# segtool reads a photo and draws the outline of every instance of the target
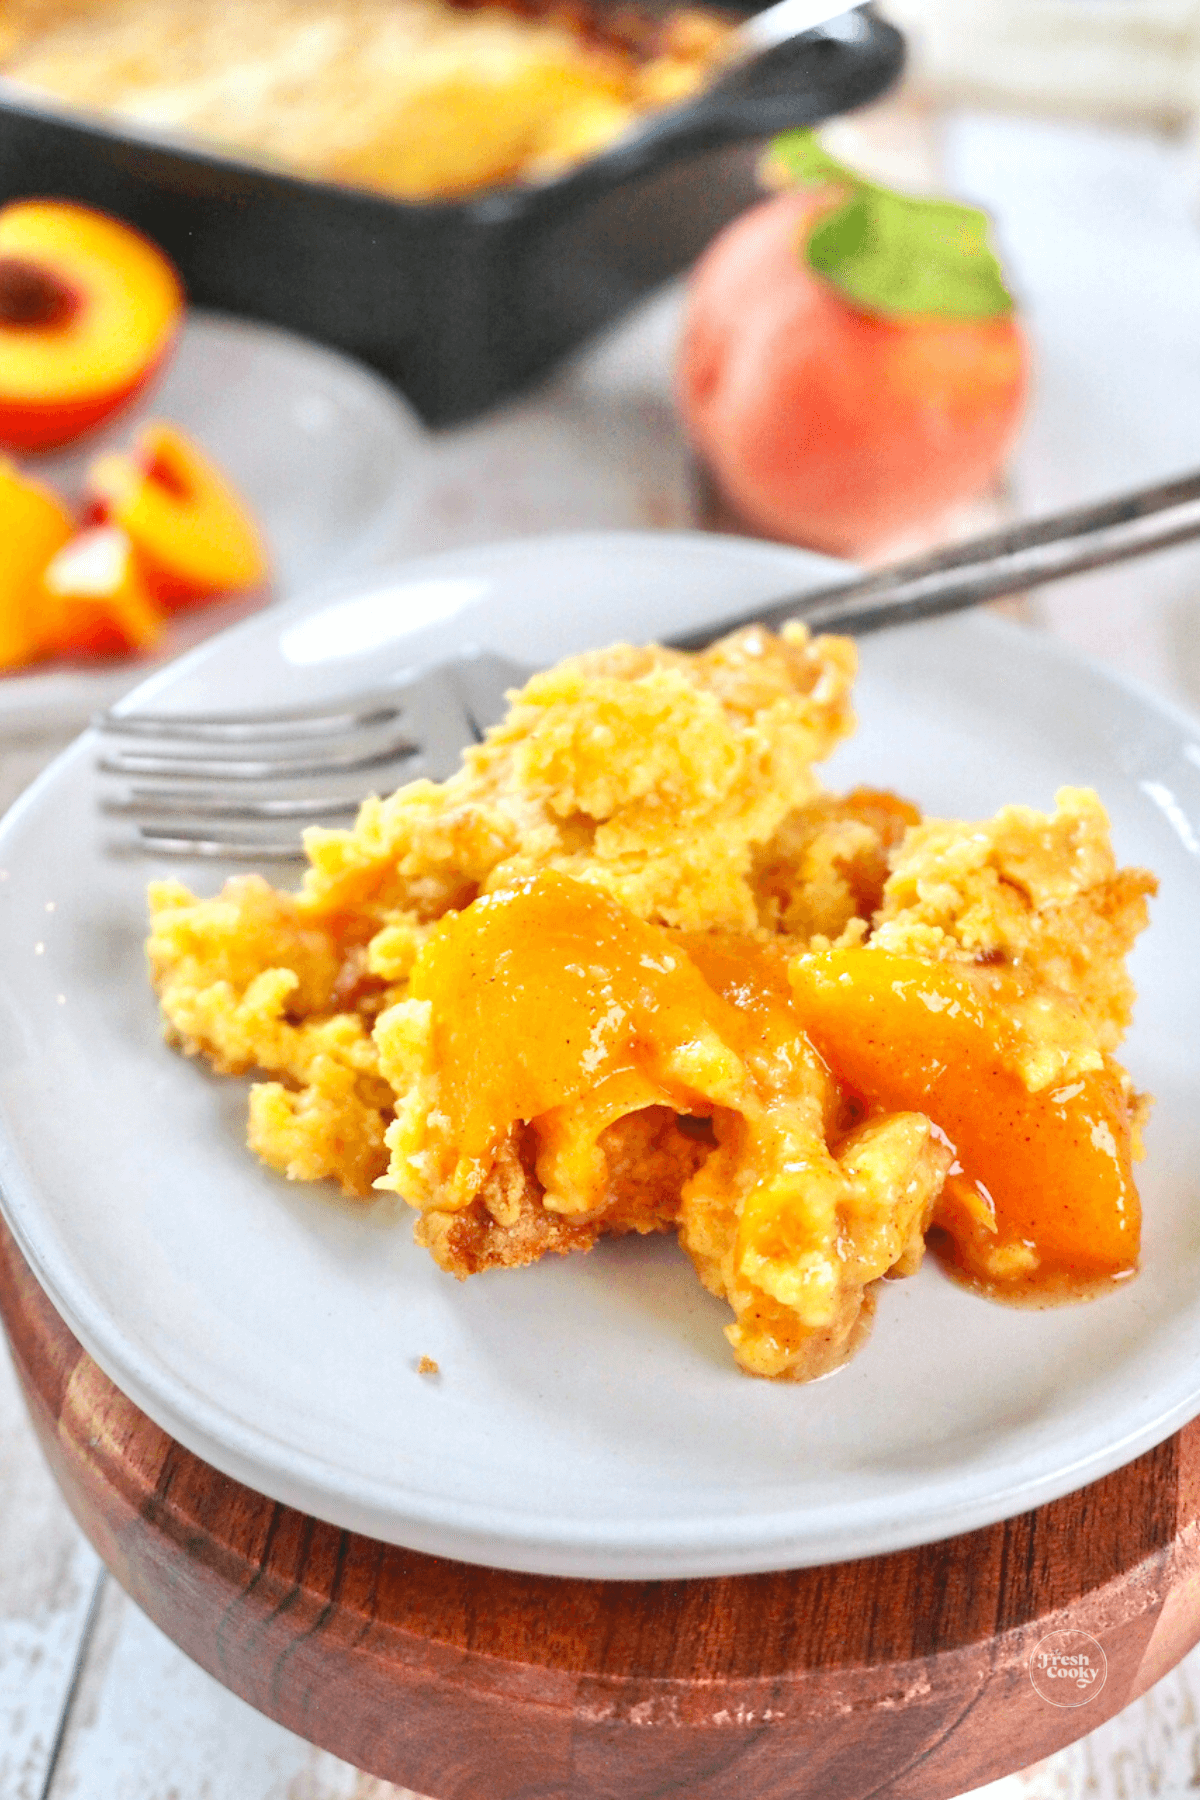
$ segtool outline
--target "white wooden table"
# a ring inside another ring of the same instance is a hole
[[[937,159],[947,186],[992,207],[1035,341],[1038,385],[1028,427],[1011,472],[1010,509],[1027,514],[1200,465],[1200,244],[1186,150],[1149,135],[961,114],[930,123],[894,107],[838,128],[838,139],[887,172],[916,175]],[[0,1800],[393,1800],[403,1792],[352,1769],[263,1719],[187,1661],[124,1597],[79,1534],[42,1465],[6,1358],[0,1353]],[[696,523],[698,484],[672,414],[669,379],[680,297],[668,292],[538,393],[474,425],[434,437],[413,426],[417,475],[394,541],[398,553],[577,527],[676,527]],[[1030,620],[1200,711],[1200,549],[1179,549],[1142,566],[1077,579],[1028,603]],[[977,1792],[995,1800],[1169,1800],[1200,1788],[1200,1651],[1126,1712],[1050,1761]],[[0,746],[0,804],[9,801],[59,745],[46,735]]]

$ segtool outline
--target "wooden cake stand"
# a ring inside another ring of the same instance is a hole
[[[819,1568],[749,1577],[642,1583],[565,1580],[508,1573],[408,1552],[317,1522],[229,1480],[171,1440],[113,1386],[65,1327],[0,1224],[0,1307],[34,1425],[49,1463],[80,1525],[131,1597],[196,1662],[262,1712],[357,1766],[442,1800],[942,1800],[1035,1761],[1094,1728],[1165,1674],[1200,1638],[1200,1422],[1093,1486],[1002,1524],[908,1552]],[[1086,1704],[1056,1705],[1033,1689],[1029,1657],[1049,1632],[1086,1631],[1104,1650]]]

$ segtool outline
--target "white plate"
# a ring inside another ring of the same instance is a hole
[[[127,448],[145,419],[165,419],[192,435],[229,475],[263,529],[272,562],[272,593],[291,594],[376,562],[387,553],[389,528],[400,503],[419,428],[405,402],[384,380],[353,360],[273,326],[192,310],[164,376],[129,412],[67,454],[27,460],[29,472],[75,500],[82,496],[89,461],[112,448]],[[0,679],[0,736],[83,725],[94,711],[111,704],[158,666],[262,603],[262,595],[178,614],[153,657],[34,668]]]
[[[833,783],[888,783],[940,814],[982,816],[1009,800],[1048,806],[1059,783],[1095,783],[1111,810],[1120,857],[1155,868],[1163,880],[1152,929],[1134,956],[1142,1000],[1127,1056],[1137,1081],[1158,1095],[1142,1177],[1146,1216],[1144,1267],[1136,1282],[1094,1304],[1036,1313],[990,1305],[950,1284],[933,1264],[882,1293],[874,1337],[848,1369],[807,1389],[739,1376],[720,1331],[727,1315],[670,1240],[611,1243],[588,1255],[455,1283],[412,1244],[408,1209],[391,1201],[361,1208],[262,1170],[243,1147],[244,1084],[215,1078],[163,1048],[142,962],[144,864],[104,853],[85,738],[48,771],[0,829],[0,1183],[11,1228],[58,1309],[107,1373],[163,1427],[228,1474],[330,1521],[419,1549],[519,1569],[585,1576],[665,1577],[761,1570],[881,1552],[985,1524],[1090,1481],[1163,1438],[1200,1407],[1200,955],[1200,725],[1081,662],[1050,640],[984,617],[900,630],[864,641],[860,734],[829,768]],[[829,564],[785,549],[706,537],[613,535],[520,543],[413,562],[373,587],[264,612],[147,684],[156,704],[190,710],[217,693],[232,705],[268,693],[288,702],[347,689],[470,640],[532,662],[607,639],[663,634],[828,576]],[[203,867],[188,871],[205,891],[219,877]],[[425,1354],[441,1365],[436,1379],[415,1372]]]

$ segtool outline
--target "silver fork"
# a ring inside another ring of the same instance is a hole
[[[462,750],[504,714],[506,692],[534,671],[490,652],[474,652],[429,668],[407,682],[297,710],[219,715],[157,714],[116,710],[97,715],[92,724],[107,740],[124,740],[101,753],[96,765],[103,775],[129,778],[135,785],[100,800],[103,809],[138,821],[133,847],[159,855],[266,861],[303,860],[295,826],[352,816],[364,791],[380,784],[363,778],[388,772],[388,786],[419,775],[441,780],[456,768]],[[1118,562],[1200,536],[1200,473],[1016,526],[857,578],[789,597],[668,640],[674,647],[697,650],[737,627],[758,623],[774,628],[798,618],[815,630],[867,631],[959,610],[1082,571]]]
[[[135,848],[160,855],[277,862],[303,859],[296,825],[330,823],[354,815],[365,791],[379,791],[378,773],[391,772],[386,788],[419,775],[441,780],[457,766],[464,745],[481,740],[488,726],[504,715],[506,691],[527,679],[532,670],[490,652],[473,652],[423,671],[416,679],[313,706],[260,713],[201,715],[106,712],[92,722],[114,748],[103,748],[95,765],[102,775],[127,778],[133,785],[101,796],[102,811],[136,820]]]

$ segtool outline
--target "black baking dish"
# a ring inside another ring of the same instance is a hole
[[[0,200],[36,196],[75,198],[131,221],[164,247],[181,272],[193,302],[283,325],[358,356],[393,380],[430,423],[466,418],[523,385],[696,256],[718,229],[754,198],[754,146],[779,129],[812,124],[869,101],[891,84],[903,62],[903,39],[867,7],[795,37],[728,74],[694,101],[648,118],[638,132],[562,177],[542,185],[491,189],[460,201],[414,204],[260,168],[221,154],[108,125],[0,86]]]

